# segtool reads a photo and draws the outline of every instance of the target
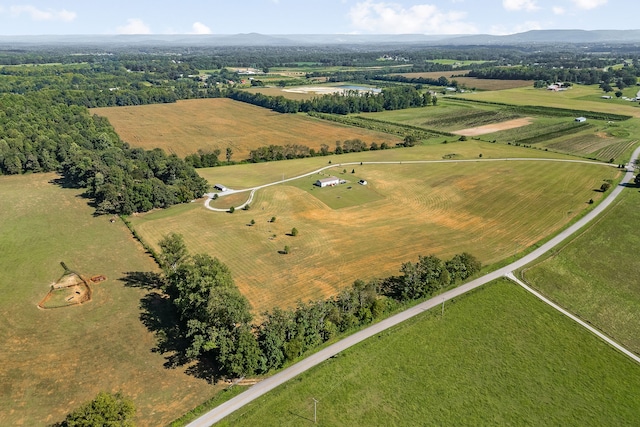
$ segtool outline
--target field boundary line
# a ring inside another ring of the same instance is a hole
[[[566,309],[563,308],[529,286],[523,281],[519,279],[511,272],[510,272],[505,275],[508,279],[522,287],[540,300],[553,308],[580,325],[588,330],[592,333],[636,362],[640,364],[640,357],[617,342],[610,337],[581,319]]]
[[[260,189],[292,181],[313,175],[328,169],[336,167],[360,165],[373,165],[432,164],[455,163],[490,162],[521,161],[542,161],[568,163],[590,164],[603,166],[618,167],[618,165],[597,161],[549,158],[531,158],[518,157],[514,158],[479,159],[462,159],[424,160],[376,161],[356,161],[331,164],[307,173],[277,181],[257,186],[244,189],[227,189],[226,191],[218,193],[205,193],[205,198],[204,205],[206,209],[217,212],[229,212],[229,209],[211,207],[210,202],[216,194],[218,198],[234,194],[246,192],[251,192],[248,200],[233,209],[241,209],[248,205],[252,202],[255,192]]]

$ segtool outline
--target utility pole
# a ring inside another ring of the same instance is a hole
[[[318,400],[317,400],[314,398],[312,398],[314,402],[314,424],[318,423],[317,422],[317,406]]]

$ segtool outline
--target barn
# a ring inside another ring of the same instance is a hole
[[[316,186],[320,187],[335,186],[339,184],[340,182],[339,178],[332,176],[330,176],[330,177],[322,179],[317,180],[315,184]]]
[[[221,191],[219,192],[224,192],[228,190],[228,188],[221,184],[215,184],[213,188],[216,190]]]

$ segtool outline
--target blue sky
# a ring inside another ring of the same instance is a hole
[[[0,35],[91,34],[231,34],[255,32],[265,34],[399,34],[404,33],[437,34],[508,34],[535,29],[640,29],[640,2],[636,0],[374,0],[257,0],[232,1],[182,0],[178,1],[116,0],[99,2],[94,0],[31,0],[27,2],[0,0]]]

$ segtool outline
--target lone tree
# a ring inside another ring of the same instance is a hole
[[[231,213],[234,213],[235,211],[235,207],[231,206],[229,209],[230,214]]]
[[[253,219],[251,219],[250,223],[252,226],[255,225],[255,220]]]
[[[298,235],[298,231],[297,228],[293,227],[295,228],[292,228],[291,233],[291,235],[295,237],[296,236]]]
[[[274,215],[270,220],[271,223],[274,223],[276,221],[276,217]]]
[[[168,275],[176,271],[178,267],[189,259],[189,255],[183,237],[176,233],[171,233],[166,235],[160,240],[159,245],[161,251],[158,257],[158,259],[166,275]]]
[[[290,252],[290,248],[287,244],[286,246],[285,244],[283,252],[285,254],[289,254]]]
[[[605,182],[601,185],[600,190],[602,192],[606,192],[611,186],[611,184],[607,182]]]
[[[125,397],[120,393],[113,394],[105,392],[100,392],[94,399],[67,415],[62,425],[68,427],[108,426],[134,427],[132,418],[135,414],[135,407],[131,399]]]

